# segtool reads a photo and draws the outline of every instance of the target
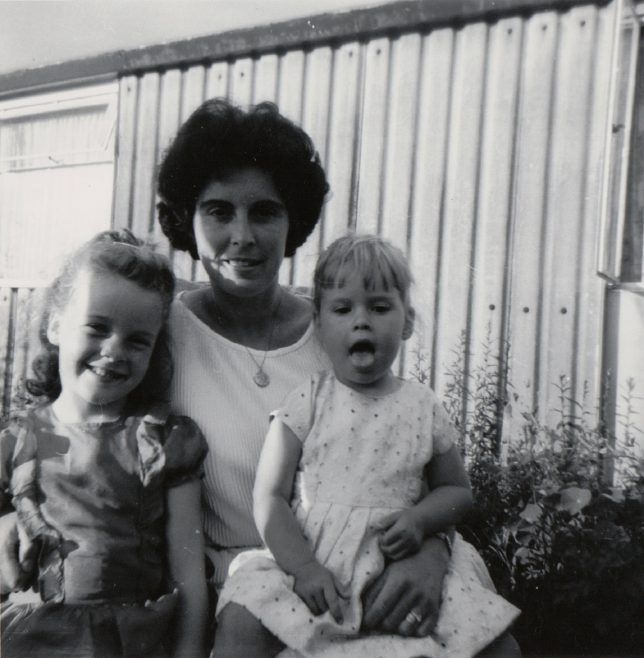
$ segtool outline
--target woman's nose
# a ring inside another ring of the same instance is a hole
[[[243,246],[254,243],[254,236],[247,212],[241,211],[236,214],[230,225],[231,235],[231,242],[238,246]]]

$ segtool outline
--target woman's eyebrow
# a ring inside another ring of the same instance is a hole
[[[253,201],[253,205],[261,204],[264,205],[268,205],[273,206],[279,208],[285,208],[285,204],[280,200],[269,197],[264,198],[259,198]]]
[[[201,200],[198,204],[199,208],[204,208],[214,204],[222,206],[232,207],[234,205],[229,201],[216,197],[212,197]]]

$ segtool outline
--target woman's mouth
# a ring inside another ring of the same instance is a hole
[[[375,361],[375,346],[370,340],[359,340],[350,347],[349,352],[350,360],[355,368],[362,369],[371,367]]]
[[[261,261],[257,259],[249,258],[237,257],[235,258],[228,258],[222,259],[223,263],[231,266],[237,268],[248,268],[257,266]]]

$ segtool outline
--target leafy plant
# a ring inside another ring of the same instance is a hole
[[[539,421],[536,413],[524,413],[515,435],[503,439],[502,429],[509,385],[499,381],[498,374],[502,369],[493,353],[489,336],[477,366],[466,376],[462,364],[468,362],[463,336],[454,354],[454,363],[447,369],[446,406],[458,430],[474,494],[475,508],[458,530],[480,551],[500,592],[524,612],[513,630],[525,654],[552,655],[641,655],[644,648],[644,491],[643,463],[636,457],[636,437],[639,431],[632,421],[633,382],[627,382],[624,398],[625,416],[621,418],[621,443],[586,410],[587,405],[571,398],[569,384],[564,376],[556,383],[560,408],[552,410],[557,422],[548,426]],[[418,358],[413,374],[421,381],[429,382],[427,363]],[[618,484],[610,483],[617,473]]]

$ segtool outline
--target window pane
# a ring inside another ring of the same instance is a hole
[[[96,232],[110,227],[112,199],[117,86],[108,85],[15,101],[0,105],[0,279],[35,284],[48,281],[56,272],[63,257]]]

